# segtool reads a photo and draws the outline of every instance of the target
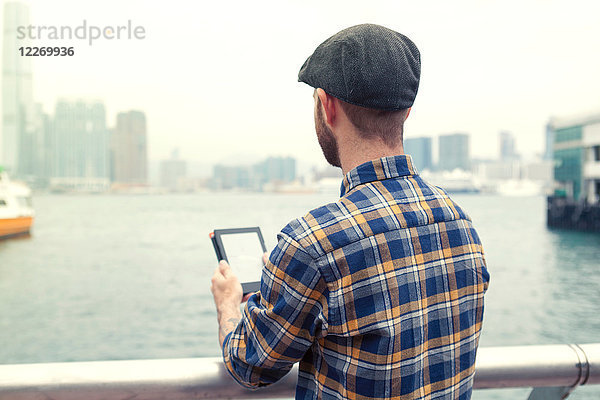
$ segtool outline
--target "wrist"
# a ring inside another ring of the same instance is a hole
[[[242,317],[239,308],[227,309],[218,312],[219,336],[219,342],[222,348],[225,339],[228,334],[235,330]]]
[[[225,300],[220,302],[216,305],[217,312],[219,316],[219,319],[222,314],[232,315],[230,314],[240,313],[240,304],[236,304],[235,302],[229,300]]]
[[[220,324],[225,321],[229,321],[232,318],[241,318],[241,313],[238,305],[231,303],[223,303],[217,308],[218,320]]]

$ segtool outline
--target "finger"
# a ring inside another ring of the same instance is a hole
[[[228,272],[229,272],[230,268],[229,264],[224,260],[221,260],[219,263],[218,269],[223,276],[227,276]]]
[[[215,294],[214,293],[215,285],[217,284],[218,278],[215,273],[211,279],[210,286],[211,293]]]
[[[218,279],[222,277],[223,275],[221,271],[220,266],[217,266],[217,267],[214,271],[212,278],[213,281]]]
[[[244,295],[242,299],[242,303],[249,301],[247,300],[255,293],[249,293],[245,295]]]

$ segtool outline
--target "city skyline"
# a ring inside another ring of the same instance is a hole
[[[100,26],[131,20],[145,28],[147,38],[137,41],[99,42],[91,46],[75,41],[76,57],[36,58],[33,62],[35,99],[41,102],[46,112],[52,109],[57,98],[100,98],[105,102],[109,121],[121,110],[141,109],[148,117],[148,153],[150,161],[166,159],[172,147],[182,148],[182,159],[218,163],[244,151],[258,158],[266,155],[289,154],[307,163],[324,164],[314,133],[311,88],[295,81],[298,68],[316,45],[341,28],[366,21],[383,24],[407,34],[419,45],[423,58],[423,73],[418,98],[406,124],[405,137],[435,136],[448,132],[470,132],[474,156],[489,158],[498,153],[498,131],[510,131],[519,139],[517,151],[527,157],[544,151],[545,126],[551,116],[567,116],[600,109],[600,101],[594,94],[600,90],[600,82],[595,73],[600,67],[599,57],[594,50],[599,45],[600,29],[593,22],[598,6],[584,2],[497,2],[482,4],[465,0],[451,5],[439,4],[432,12],[428,6],[377,1],[367,4],[349,2],[342,8],[329,4],[320,6],[323,13],[310,14],[311,2],[298,9],[294,4],[273,3],[268,9],[240,2],[233,13],[224,5],[188,5],[175,2],[169,7],[135,1],[78,2],[63,0],[53,2],[29,1],[33,25],[78,25],[85,19]],[[576,64],[559,49],[579,54]],[[510,10],[518,4],[518,16]]]
[[[93,187],[123,188],[147,185],[157,181],[150,176],[152,168],[148,159],[148,145],[146,117],[143,111],[118,112],[116,122],[112,129],[107,122],[106,107],[103,101],[87,102],[80,100],[70,102],[60,98],[56,102],[54,116],[45,115],[36,103],[37,121],[41,115],[48,121],[46,130],[39,130],[53,148],[47,152],[47,142],[40,143],[42,149],[54,158],[39,177],[50,178],[50,186],[69,187],[78,185],[84,187],[90,183]],[[245,157],[236,157],[225,162],[214,163],[208,168],[213,170],[212,187],[238,187],[259,188],[270,182],[291,182],[296,178],[296,157],[283,157],[269,157],[260,162],[240,162]],[[470,152],[471,135],[467,133],[447,133],[438,135],[437,159],[434,155],[433,137],[405,138],[406,154],[411,154],[419,170],[451,171],[457,168],[466,171],[470,170],[472,159]],[[180,159],[176,150],[171,158],[160,162],[160,186],[172,189],[198,187],[198,180],[187,180],[187,160]],[[500,131],[499,160],[507,160],[517,156],[515,149],[516,140],[510,132]],[[18,14],[22,23],[26,23],[28,10],[21,2],[7,5],[8,14]],[[30,140],[27,129],[22,128],[23,143],[27,143],[32,149],[31,154],[36,149],[35,142]],[[15,48],[13,32],[8,32],[3,38]],[[22,71],[15,67],[12,72],[18,79]],[[31,169],[30,174],[40,174],[39,170]],[[31,81],[31,73],[26,77]],[[25,173],[23,167],[19,174]],[[28,99],[33,103],[33,96]]]

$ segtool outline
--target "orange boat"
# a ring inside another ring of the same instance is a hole
[[[31,190],[24,184],[10,181],[7,173],[0,168],[0,239],[14,236],[27,234],[30,232],[34,217],[34,212],[31,199]]]

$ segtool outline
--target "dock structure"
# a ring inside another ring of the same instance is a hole
[[[548,138],[552,143],[550,152],[554,163],[554,194],[548,198],[547,223],[549,227],[561,228],[600,232],[600,113],[577,118],[563,119],[552,119],[548,125]]]

